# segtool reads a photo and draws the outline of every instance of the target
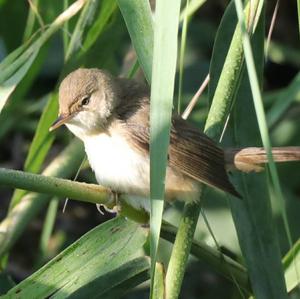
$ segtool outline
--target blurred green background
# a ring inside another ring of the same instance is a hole
[[[69,32],[73,32],[77,16],[68,23],[68,27],[58,31],[42,48],[31,70],[17,87],[0,115],[0,167],[23,169],[25,160],[40,117],[50,95],[64,75],[79,66],[104,68],[116,75],[124,75],[128,73],[135,57],[124,21],[117,7],[115,7],[104,28],[102,33],[87,51],[79,52],[82,47],[80,43],[76,46],[80,55],[72,53],[72,58],[65,62],[64,45],[64,38],[69,38]],[[300,56],[296,1],[281,1],[265,63],[263,97],[273,146],[300,146],[300,79],[299,74]],[[62,211],[64,203],[60,200],[54,228],[49,241],[46,253],[37,254],[46,211],[42,212],[28,227],[10,253],[7,270],[15,282],[23,280],[40,266],[90,229],[113,216],[107,213],[101,215],[96,209],[94,205],[69,201],[64,214]],[[189,23],[184,68],[182,112],[208,73],[215,35],[228,1],[217,0],[208,2],[195,13]],[[214,237],[222,249],[239,262],[241,255],[230,211],[224,194],[209,189],[203,203],[203,212],[213,232],[212,236],[202,216],[197,227],[196,238],[204,241],[212,247],[216,246]],[[236,286],[218,275],[208,266],[191,257],[184,282],[182,298],[240,298]],[[0,3],[0,61],[30,37],[23,29],[28,28],[29,1],[3,0]],[[300,162],[285,163],[278,166],[280,178],[286,202],[291,234],[294,242],[300,237]],[[40,1],[38,10],[39,16],[31,29],[32,33],[54,20],[63,10],[65,1],[56,0]],[[190,118],[202,131],[208,110],[207,93],[203,93]],[[60,129],[57,134],[55,142],[48,155],[44,165],[68,144],[73,136],[65,129]],[[278,224],[277,229],[283,255],[289,248],[280,216],[280,209],[274,199],[272,203],[274,216]],[[1,188],[0,220],[6,216],[12,194],[11,190]],[[165,210],[165,219],[177,225],[182,206],[179,202]],[[78,177],[79,181],[96,182],[86,162]],[[141,285],[137,290],[129,294],[126,298],[147,298],[147,290]],[[266,28],[269,28],[276,1],[269,1],[267,8]],[[165,260],[170,249],[169,244],[163,241],[159,259]],[[137,80],[144,80],[139,70],[136,75]]]

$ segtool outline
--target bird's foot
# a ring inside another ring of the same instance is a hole
[[[118,214],[120,211],[120,204],[119,199],[120,193],[116,192],[112,190],[110,192],[111,201],[115,203],[114,204],[113,208],[108,208],[106,205],[102,204],[96,204],[97,210],[98,210],[100,214],[104,215],[105,211],[106,212],[113,214]]]

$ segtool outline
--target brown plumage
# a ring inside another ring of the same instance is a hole
[[[224,153],[222,149],[215,144],[212,140],[177,114],[173,114],[171,126],[169,151],[168,156],[168,166],[173,169],[195,180],[217,188],[240,198],[241,196],[235,189],[229,180],[225,167]],[[149,123],[149,91],[143,86],[139,85],[133,81],[124,79],[118,79],[121,93],[119,103],[115,110],[117,117],[123,122],[127,129],[131,140],[139,150],[149,155],[149,140],[150,136]]]
[[[150,192],[149,147],[149,93],[148,88],[131,80],[115,78],[105,71],[94,69],[79,69],[69,74],[62,82],[59,91],[59,117],[50,129],[54,129],[64,124],[78,137],[84,142],[85,148],[89,161],[99,183],[115,191],[135,196],[148,197]],[[176,198],[186,200],[198,200],[200,191],[199,182],[210,185],[238,197],[241,197],[229,180],[225,168],[232,168],[247,172],[263,170],[262,164],[267,163],[266,152],[261,148],[226,149],[225,152],[204,134],[179,116],[174,113],[172,120],[166,177],[166,198],[170,200]],[[278,162],[287,161],[296,161],[300,159],[300,147],[286,147],[273,149],[274,160]]]
[[[116,78],[105,72],[95,69],[78,69],[67,76],[61,84],[59,91],[59,118],[51,128],[54,129],[64,124],[78,137],[84,142],[86,152],[91,166],[99,183],[117,192],[126,193],[130,195],[148,197],[150,192],[149,134],[149,92],[148,88],[131,80]],[[186,200],[195,200],[199,198],[200,188],[199,181],[229,193],[237,197],[241,197],[228,179],[225,169],[225,163],[223,150],[201,132],[179,116],[174,114],[172,120],[166,177],[166,197],[169,201],[175,198]]]

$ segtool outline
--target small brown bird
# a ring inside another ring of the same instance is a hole
[[[149,197],[150,190],[149,125],[149,118],[150,106],[148,89],[135,81],[121,78],[115,78],[106,72],[98,69],[82,69],[70,73],[62,82],[59,89],[59,117],[50,129],[52,130],[64,124],[79,138],[84,142],[85,150],[90,164],[96,176],[98,183],[116,192],[136,196]],[[217,188],[240,198],[240,195],[229,181],[225,166],[225,158],[223,150],[216,145],[213,141],[178,115],[173,114],[172,120],[165,186],[165,195],[167,200],[179,199],[186,201],[195,201],[199,199],[200,187],[200,182]],[[227,163],[232,164],[237,157],[235,151],[225,157],[231,159]]]

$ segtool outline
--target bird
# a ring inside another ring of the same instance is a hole
[[[59,116],[49,130],[53,130],[64,124],[77,137],[83,141],[89,163],[99,184],[117,193],[126,194],[138,197],[149,198],[150,194],[150,156],[149,152],[150,128],[150,92],[147,86],[130,79],[115,77],[106,71],[94,68],[79,68],[65,77],[59,86]],[[165,199],[170,202],[177,200],[194,202],[199,200],[200,196],[202,183],[226,192],[238,198],[242,197],[230,181],[226,170],[224,152],[215,142],[186,120],[182,119],[179,114],[173,113],[171,121],[170,138],[166,171],[165,186]]]

